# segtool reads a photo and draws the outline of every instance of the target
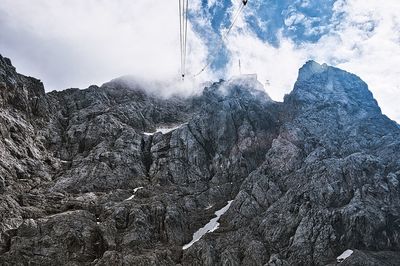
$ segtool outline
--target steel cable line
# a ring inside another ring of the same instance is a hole
[[[187,35],[188,15],[188,0],[179,0],[179,13],[180,33],[180,46],[181,66],[181,73],[182,79],[184,79],[186,70],[186,65],[187,45]]]
[[[185,39],[184,46],[184,58],[183,65],[184,73],[183,73],[185,76],[186,69],[186,65],[187,49],[187,33],[188,17],[188,0],[186,0],[185,19],[185,36],[184,41]]]
[[[233,17],[233,18],[232,22],[228,28],[228,29],[222,36],[222,37],[218,43],[218,45],[212,54],[211,54],[213,58],[217,51],[218,52],[224,41],[227,37],[234,25],[239,17],[239,16],[246,5],[248,1],[249,0],[243,0],[239,8]],[[206,70],[211,63],[212,63],[210,59],[209,62],[196,74],[193,76],[195,77],[199,75]]]
[[[179,26],[180,42],[180,51],[181,67],[181,75],[183,72],[183,55],[182,50],[183,52],[183,47],[182,38],[183,40],[182,31],[182,7],[181,0],[179,0]]]

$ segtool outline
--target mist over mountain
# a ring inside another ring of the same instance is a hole
[[[293,90],[280,102],[272,101],[254,75],[245,75],[209,84],[190,95],[160,95],[163,83],[136,82],[130,78],[116,79],[100,86],[45,93],[44,85],[37,79],[18,74],[8,58],[0,57],[0,265],[283,265],[335,265],[340,261],[341,265],[399,265],[400,259],[400,129],[398,124],[384,115],[365,82],[355,75],[334,67],[309,61],[300,69]]]

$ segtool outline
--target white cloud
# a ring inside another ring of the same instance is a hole
[[[301,7],[305,8],[309,6],[310,6],[310,1],[308,0],[299,1],[301,2],[300,6],[301,4]]]
[[[215,5],[221,7],[223,6],[223,1],[225,0],[208,0],[207,4],[209,8],[214,6]]]
[[[291,12],[288,17],[284,20],[285,25],[289,27],[296,24],[303,23],[305,18],[305,17],[302,13],[298,12]]]
[[[62,89],[68,87],[85,87],[91,84],[99,84],[121,75],[130,74],[146,79],[169,80],[179,77],[179,63],[178,8],[175,2],[156,0],[84,0],[37,0],[33,1],[15,0],[0,0],[0,53],[11,58],[19,71],[42,79],[48,89]],[[266,89],[273,99],[279,100],[292,89],[299,68],[308,59],[314,59],[319,62],[331,64],[357,74],[368,83],[384,112],[392,118],[400,122],[400,106],[397,102],[400,96],[400,2],[396,0],[375,1],[371,0],[338,0],[334,7],[335,15],[328,33],[315,44],[307,43],[298,46],[289,39],[279,36],[280,46],[274,47],[259,39],[248,28],[244,19],[240,18],[228,38],[226,44],[231,54],[226,76],[239,74],[238,62],[241,58],[242,72],[257,73],[262,84],[268,79],[271,85]],[[207,61],[207,53],[212,52],[215,47],[207,47],[189,25],[189,40],[188,73],[198,72]],[[196,16],[197,25],[211,32],[210,19],[207,14],[200,12],[202,0],[192,0],[190,4],[192,14]],[[298,14],[294,17],[287,16],[286,24],[304,23],[307,30],[315,30],[310,23],[301,18]],[[260,0],[248,3],[243,13],[249,15],[262,4]],[[199,77],[202,81],[214,78],[220,74],[209,69]],[[231,0],[233,5],[227,13],[234,14],[240,2]],[[208,6],[221,4],[222,0],[208,0]],[[300,2],[308,7],[310,1],[304,0]],[[270,22],[259,20],[259,26]],[[187,82],[189,87],[198,81]],[[329,30],[323,27],[322,32]]]
[[[269,45],[257,38],[249,32],[245,34],[236,34],[229,37],[230,41],[226,44],[232,55],[228,70],[228,76],[239,74],[238,61],[240,58],[242,73],[247,74],[251,74],[256,73],[260,82],[266,84],[268,79],[270,85],[266,87],[267,92],[274,100],[281,100],[284,94],[290,92],[297,77],[298,69],[306,60],[306,56],[302,53],[297,51],[293,43],[289,40],[281,38],[281,44],[279,49]]]
[[[400,121],[400,109],[397,99],[400,99],[400,43],[393,38],[396,18],[400,12],[400,2],[397,0],[376,1],[354,0],[347,1],[338,1],[336,12],[344,12],[345,16],[336,29],[331,35],[321,39],[321,41],[314,46],[306,47],[312,51],[319,50],[317,59],[331,63],[337,62],[336,66],[359,75],[363,80],[367,82],[376,99],[377,99],[384,113],[393,119]]]
[[[321,63],[327,63],[357,74],[368,83],[370,88],[385,114],[400,122],[400,106],[397,101],[400,97],[400,33],[399,24],[400,2],[396,0],[376,1],[354,0],[338,0],[334,8],[335,14],[330,33],[324,36],[316,44],[306,43],[297,46],[289,39],[279,36],[280,46],[277,48],[259,39],[248,29],[242,20],[229,38],[227,44],[232,56],[228,74],[238,74],[237,62],[240,57],[244,71],[257,73],[261,82],[269,80],[271,85],[266,90],[274,100],[281,100],[285,94],[291,91],[297,74],[297,70],[307,59],[313,59]],[[295,16],[285,21],[290,25],[301,22],[301,17]]]
[[[101,0],[57,0],[53,1],[43,0],[30,1],[18,0],[0,0],[0,50],[3,55],[12,58],[13,62],[17,67],[18,71],[43,79],[47,89],[63,89],[67,87],[85,87],[91,84],[99,84],[121,75],[130,74],[144,78],[161,80],[179,77],[180,62],[179,55],[179,21],[177,5],[169,1],[149,0],[139,0],[135,1],[127,0],[113,1]],[[207,49],[189,25],[188,35],[190,36],[188,61],[189,71],[195,71],[201,68],[205,61]],[[199,8],[199,1],[190,1],[193,9]],[[203,75],[203,79],[209,78],[209,75]]]

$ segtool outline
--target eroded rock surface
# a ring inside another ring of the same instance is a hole
[[[399,265],[400,259],[400,130],[397,124],[383,115],[366,84],[356,76],[338,69],[310,61],[302,67],[293,90],[282,103],[272,101],[255,79],[244,77],[213,83],[200,94],[189,97],[162,98],[137,85],[117,79],[98,87],[92,86],[84,90],[75,89],[46,93],[40,81],[17,73],[10,60],[0,57],[0,265],[335,265],[337,257],[348,249],[355,251],[341,263],[347,265]],[[192,240],[193,233],[210,221],[215,213],[233,199],[229,209],[219,220],[218,229],[205,235],[186,250],[181,248]]]

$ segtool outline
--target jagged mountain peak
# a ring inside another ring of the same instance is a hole
[[[11,59],[10,59],[6,57],[3,57],[0,53],[0,67],[4,68],[7,67],[11,67],[15,69],[13,65],[12,64]]]
[[[215,82],[205,88],[202,95],[212,98],[218,99],[219,101],[223,99],[238,99],[242,101],[249,101],[260,102],[258,101],[272,102],[272,99],[270,98],[262,84],[258,81],[256,75],[242,75],[236,76],[228,80],[220,80],[219,82]]]
[[[344,106],[355,106],[358,108],[364,109],[371,113],[380,113],[380,109],[377,102],[374,98],[372,92],[368,89],[368,85],[357,76],[344,70],[323,64],[321,65],[314,61],[309,61],[299,70],[299,74],[293,90],[286,99],[289,100],[293,100],[301,102],[310,107],[314,104],[338,104]]]
[[[0,81],[14,83],[17,75],[15,67],[12,64],[11,60],[9,58],[3,57],[0,53]]]
[[[0,55],[0,104],[3,108],[10,107],[24,112],[24,115],[29,117],[35,115],[43,116],[47,112],[46,101],[44,100],[45,94],[43,83],[39,80],[32,77],[27,77],[16,72],[16,70],[9,59]]]
[[[400,236],[400,130],[397,124],[382,115],[366,84],[356,76],[339,69],[309,61],[301,69],[293,90],[282,103],[272,101],[254,76],[242,76],[209,84],[199,93],[186,97],[160,97],[137,89],[137,85],[115,81],[83,90],[75,89],[36,94],[44,88],[39,81],[16,73],[4,59],[0,58],[0,69],[7,69],[0,78],[1,101],[0,114],[0,265],[30,264],[47,265],[233,265],[333,265],[339,257],[348,265],[399,264]]]
[[[307,80],[315,74],[318,74],[323,72],[327,70],[328,66],[326,64],[322,64],[322,65],[313,60],[309,60],[299,69],[298,80],[299,81],[303,80]]]

